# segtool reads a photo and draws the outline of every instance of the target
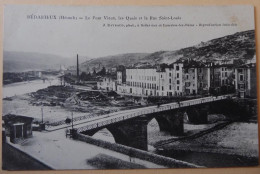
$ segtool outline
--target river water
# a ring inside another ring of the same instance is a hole
[[[157,151],[154,153],[161,155],[172,158],[184,161],[201,166],[208,167],[237,167],[250,166],[254,166],[258,165],[258,158],[240,156],[238,155],[234,155],[215,153],[202,152],[182,151],[168,150],[165,150],[161,151]]]
[[[189,151],[175,150],[157,150],[152,146],[148,145],[148,149],[153,153],[164,156],[183,161],[198,165],[198,166],[209,167],[232,167],[253,166],[257,166],[258,164],[258,158],[254,157],[248,157],[237,155],[233,155],[220,153],[200,152]],[[99,139],[115,143],[115,141],[112,134],[106,129],[103,129],[99,131],[92,137]],[[158,124],[148,124],[148,135],[156,133],[156,129],[159,133],[159,129]]]
[[[53,85],[57,85],[59,84],[59,80],[56,78],[52,80],[45,80],[45,82],[42,80],[37,80],[26,82],[22,82],[5,85],[3,87],[3,98],[10,97],[17,95],[22,95],[27,93],[36,92],[37,90],[46,88],[49,86]]]

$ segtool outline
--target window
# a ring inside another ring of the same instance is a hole
[[[186,75],[186,79],[189,79],[189,75]]]
[[[164,88],[162,85],[162,90],[163,92]]]
[[[227,77],[227,72],[225,72],[225,77]]]
[[[180,84],[180,82],[181,81],[177,80],[177,84]]]
[[[162,79],[162,74],[161,77]]]
[[[190,82],[185,82],[185,86],[188,87],[190,86]]]
[[[177,90],[179,90],[179,86],[177,86]]]
[[[179,73],[177,73],[177,78],[179,78]]]
[[[171,85],[169,85],[169,90],[171,90]]]
[[[243,81],[244,79],[243,75],[239,75],[241,76],[239,77],[240,81]]]
[[[169,73],[169,77],[171,77],[171,73]]]
[[[157,91],[159,89],[158,85],[157,87]]]
[[[171,83],[171,79],[169,79],[169,83]]]
[[[178,71],[179,70],[179,66],[176,66],[176,70]]]

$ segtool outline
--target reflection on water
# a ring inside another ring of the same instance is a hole
[[[48,86],[55,85],[59,84],[59,80],[57,79],[55,79],[51,81],[46,80],[45,82],[42,80],[36,80],[28,82],[23,82],[15,83],[3,86],[3,98],[10,97],[17,95],[20,95],[32,92],[35,92],[40,89],[47,88]]]

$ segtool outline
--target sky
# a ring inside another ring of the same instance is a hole
[[[53,54],[71,58],[77,54],[91,58],[127,53],[150,53],[163,50],[167,50],[171,51],[191,46],[196,45],[202,41],[207,41],[216,38],[242,31],[254,29],[254,6],[166,6],[106,6],[55,6],[23,5],[6,5],[4,9],[4,51],[14,51],[33,52]],[[161,24],[194,24],[194,26],[179,27],[158,27]],[[32,19],[27,16],[42,15],[46,16],[55,15],[56,19]],[[139,25],[139,27],[107,27],[107,24],[121,24],[125,25],[130,24]],[[159,20],[160,16],[170,17],[171,16],[181,18],[176,20]],[[222,24],[218,27],[200,27],[199,24],[210,24]],[[61,16],[72,17],[77,17],[77,20],[71,20],[57,19]],[[157,27],[140,27],[141,24],[157,24]],[[115,17],[117,20],[105,20],[104,16]],[[135,17],[139,20],[127,20],[127,17]],[[150,16],[157,17],[157,20],[149,20]],[[233,24],[237,26],[223,26],[223,24]],[[102,18],[99,21],[96,17],[93,21],[93,16]],[[123,19],[118,21],[118,16],[123,17]],[[144,20],[144,16],[148,17],[148,20]],[[86,16],[91,18],[85,21]]]

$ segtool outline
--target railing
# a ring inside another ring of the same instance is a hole
[[[99,116],[101,116],[105,114],[109,114],[111,112],[107,111],[103,111],[105,112],[97,114],[85,115],[77,117],[75,117],[73,118],[73,122],[80,121],[86,119],[93,118]],[[46,123],[46,127],[47,129],[53,127],[62,125],[66,124],[65,119],[63,120],[55,121],[49,122],[51,123]]]
[[[177,103],[176,102],[168,104],[164,104],[159,107],[153,106],[148,107],[144,108],[140,108],[126,111],[121,111],[110,114],[108,114],[107,118],[105,117],[106,120],[95,123],[78,128],[77,132],[81,132],[93,129],[114,123],[143,115],[148,114],[160,112],[168,110],[180,108],[190,106],[216,101],[226,99],[230,97],[232,95],[222,95],[224,96],[212,97],[207,97],[203,98],[184,101]],[[115,117],[116,118],[111,118],[111,117]],[[120,115],[117,117],[115,116]]]

